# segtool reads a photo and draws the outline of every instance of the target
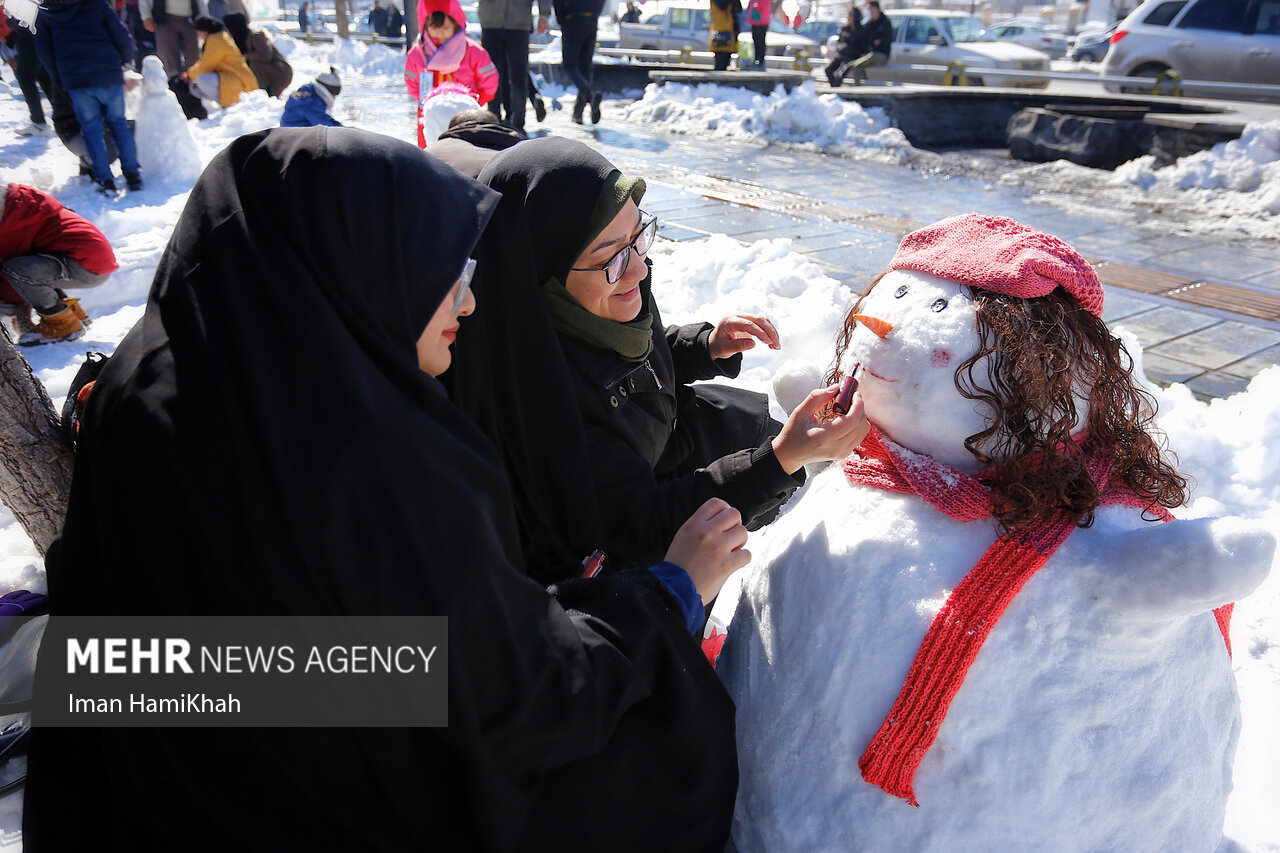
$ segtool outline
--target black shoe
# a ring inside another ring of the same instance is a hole
[[[115,183],[113,179],[109,178],[104,181],[95,182],[97,191],[104,196],[115,197],[118,191]]]
[[[533,106],[537,123],[541,123],[546,119],[547,111],[544,100],[540,97],[535,97],[533,101]]]
[[[127,187],[130,191],[139,191],[143,189],[143,182],[140,174],[134,173],[125,176]]]
[[[79,175],[92,177],[93,172],[91,166],[82,163],[79,168]]]
[[[843,81],[837,79],[833,73],[827,73],[826,75],[829,85],[833,88],[839,88]]]
[[[601,109],[602,93],[596,92],[591,99],[591,120],[593,124],[598,124],[601,118]]]
[[[573,122],[580,125],[583,124],[583,117],[584,111],[587,105],[587,101],[579,96],[575,103],[571,117]]]

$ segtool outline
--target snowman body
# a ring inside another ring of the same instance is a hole
[[[143,173],[148,180],[173,180],[189,185],[198,177],[202,169],[196,145],[185,116],[176,98],[169,89],[166,75],[158,57],[148,56],[143,59],[141,97],[137,103],[134,135],[138,161]]]
[[[1118,505],[1099,508],[1093,526],[1076,530],[1014,598],[980,649],[914,777],[917,808],[863,780],[857,763],[891,709],[936,612],[998,537],[994,520],[956,521],[920,497],[853,483],[837,464],[809,480],[777,522],[752,538],[753,559],[736,600],[717,603],[721,621],[732,619],[718,669],[736,704],[741,779],[733,835],[739,851],[1122,851],[1215,850],[1219,845],[1240,719],[1230,659],[1211,609],[1248,593],[1266,576],[1275,542],[1269,534],[1237,519],[1145,522],[1139,509]],[[868,417],[889,436],[969,474],[982,467],[962,445],[984,422],[982,411],[955,391],[953,377],[960,358],[978,351],[972,306],[960,285],[922,274],[895,272],[879,283],[862,308],[894,325],[885,339],[855,337],[846,353],[861,364],[861,389]]]

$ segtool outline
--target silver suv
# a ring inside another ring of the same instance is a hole
[[[1102,75],[1155,77],[1173,69],[1185,80],[1280,85],[1280,0],[1147,0],[1118,26],[1101,69]],[[1104,84],[1112,92],[1122,89],[1118,84]],[[1195,86],[1184,86],[1189,95],[1195,93]],[[1275,96],[1257,95],[1264,100],[1273,100]]]

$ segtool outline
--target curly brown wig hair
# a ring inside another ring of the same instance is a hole
[[[1001,462],[980,476],[993,491],[994,516],[1006,533],[1066,514],[1079,528],[1091,526],[1101,495],[1085,464],[1093,453],[1109,454],[1114,460],[1107,486],[1126,489],[1149,503],[1171,509],[1187,503],[1187,480],[1164,458],[1154,422],[1156,401],[1133,381],[1133,360],[1122,343],[1111,335],[1105,324],[1060,287],[1044,297],[1024,299],[970,287],[977,315],[980,350],[957,366],[954,384],[965,398],[984,403],[994,415],[986,429],[966,438],[966,447],[981,463]],[[827,378],[832,385],[843,378],[839,366],[858,322],[853,319],[865,296],[851,308],[837,337],[836,361]],[[1081,443],[1071,437],[1079,422],[1077,404],[1087,398],[1088,412]]]

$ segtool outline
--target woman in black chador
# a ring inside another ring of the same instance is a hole
[[[478,178],[504,195],[477,251],[476,285],[481,307],[458,342],[455,365],[445,376],[456,401],[494,441],[509,466],[528,569],[546,583],[564,576],[563,569],[599,548],[607,554],[606,569],[649,564],[662,557],[680,523],[705,500],[718,496],[740,511],[749,528],[766,523],[802,481],[804,463],[847,456],[867,432],[860,405],[848,416],[823,421],[817,413],[834,395],[834,388],[816,391],[781,425],[769,417],[765,395],[691,382],[738,374],[743,352],[758,341],[780,347],[777,331],[766,318],[743,314],[710,323],[665,327],[650,291],[648,253],[657,225],[640,207],[645,181],[626,177],[590,147],[565,139],[527,140],[495,156]]]
[[[550,594],[524,575],[506,478],[489,442],[448,399],[433,374],[449,366],[449,344],[475,303],[466,290],[466,258],[495,207],[497,195],[407,144],[352,129],[271,130],[239,138],[215,158],[195,186],[160,264],[144,315],[102,373],[82,419],[79,454],[64,533],[48,556],[48,577],[56,613],[122,615],[447,615],[449,727],[429,729],[38,729],[30,760],[24,838],[28,851],[151,850],[595,850],[721,850],[727,837],[737,781],[732,705],[688,632],[699,615],[689,576],[670,565],[620,578],[569,581]],[[705,596],[745,557],[732,549],[746,538],[733,510],[714,504],[685,526],[669,557],[684,564]],[[61,650],[45,648],[52,666]]]

